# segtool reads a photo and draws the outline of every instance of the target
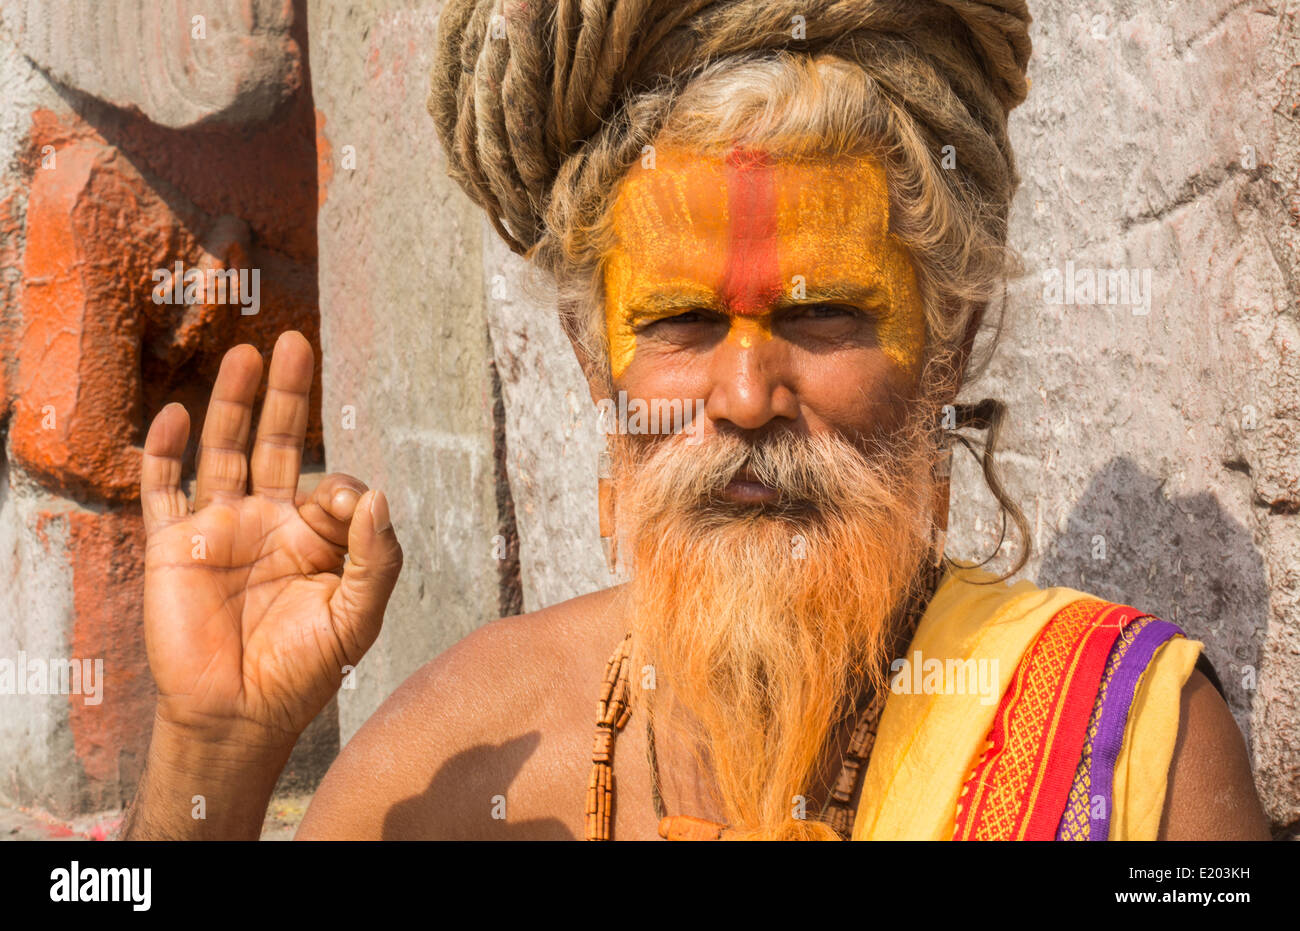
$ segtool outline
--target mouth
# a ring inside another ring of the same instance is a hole
[[[772,504],[777,502],[780,496],[778,490],[761,482],[750,468],[746,466],[721,490],[720,498],[729,502],[739,504]]]

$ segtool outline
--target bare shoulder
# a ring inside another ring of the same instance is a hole
[[[606,659],[621,637],[610,608],[618,590],[610,588],[532,613],[491,622],[423,666],[393,693],[347,744],[321,783],[297,835],[299,839],[557,839],[581,836],[582,806],[586,785],[594,702]]]
[[[1270,840],[1268,823],[1255,788],[1244,739],[1223,698],[1203,674],[1194,670],[1182,691],[1178,734],[1171,764],[1159,840]]]

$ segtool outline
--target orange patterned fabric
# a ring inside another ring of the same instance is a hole
[[[956,808],[954,840],[1053,840],[1083,748],[1087,728],[1108,655],[1120,631],[1141,613],[1132,608],[1094,599],[1079,599],[1062,608],[1039,634],[1019,664],[1011,684],[1001,702],[982,754],[965,782]]]

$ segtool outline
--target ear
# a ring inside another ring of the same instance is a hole
[[[613,387],[606,360],[592,359],[585,349],[571,339],[571,342],[588,385],[590,397],[594,405],[599,405],[600,401],[613,398]]]
[[[560,312],[562,327],[588,384],[589,392],[593,405],[598,405],[601,400],[613,398],[612,381],[607,358],[594,356],[584,340],[582,332],[581,311],[561,305]]]

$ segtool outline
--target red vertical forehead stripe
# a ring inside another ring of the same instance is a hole
[[[736,146],[726,156],[728,203],[728,239],[721,298],[730,312],[741,315],[760,315],[782,292],[778,263],[776,184],[771,156],[764,151]]]

